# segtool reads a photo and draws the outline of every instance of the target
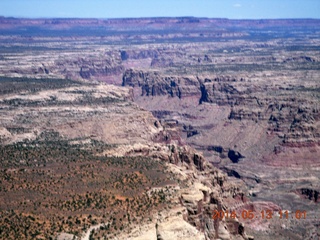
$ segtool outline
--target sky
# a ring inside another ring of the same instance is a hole
[[[305,18],[320,18],[320,0],[0,0],[0,16],[11,17],[44,18],[125,18],[150,17],[172,17],[187,16],[217,18],[244,19]]]

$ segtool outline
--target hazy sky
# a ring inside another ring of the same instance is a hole
[[[246,18],[250,19],[273,18],[320,18],[320,0],[0,0],[0,16],[13,17],[31,17],[35,18],[44,17],[79,17],[102,18],[139,17],[184,16],[223,18],[241,19]]]

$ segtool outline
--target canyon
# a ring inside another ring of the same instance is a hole
[[[90,237],[96,239],[313,239],[319,238],[320,214],[319,202],[320,182],[320,82],[320,20],[313,19],[253,20],[238,20],[183,17],[179,18],[105,19],[28,19],[0,18],[0,132],[1,154],[1,223],[0,236],[9,239],[54,239],[81,238],[83,232],[93,228]],[[237,218],[228,217],[213,218],[213,211],[236,212]],[[273,213],[271,220],[261,217],[267,210]],[[289,218],[280,218],[279,211],[290,213]],[[243,215],[251,210],[255,218]]]

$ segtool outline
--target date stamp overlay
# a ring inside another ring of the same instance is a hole
[[[293,212],[292,212],[285,210],[276,211],[268,210],[263,210],[259,212],[255,212],[251,210],[241,210],[240,214],[235,211],[230,211],[214,210],[213,212],[212,219],[216,220],[229,219],[241,219],[245,220],[262,219],[267,219],[267,220],[276,218],[279,219],[294,219],[298,220],[307,218],[307,212],[302,210],[297,210]]]

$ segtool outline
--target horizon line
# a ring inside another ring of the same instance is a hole
[[[117,20],[124,19],[128,20],[133,19],[181,19],[185,18],[185,19],[189,18],[189,19],[193,18],[193,19],[224,20],[250,21],[269,20],[320,20],[320,18],[311,18],[313,17],[305,18],[238,18],[216,17],[206,17],[184,16],[163,16],[141,17],[114,17],[110,18],[90,17],[26,17],[20,16],[22,17],[6,16],[0,16],[0,19],[27,19],[34,20],[55,19],[67,20],[76,19],[82,19],[103,20]]]

